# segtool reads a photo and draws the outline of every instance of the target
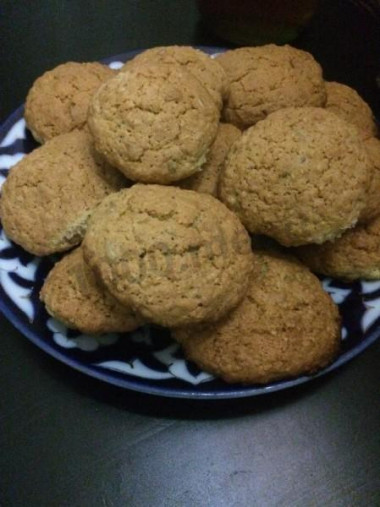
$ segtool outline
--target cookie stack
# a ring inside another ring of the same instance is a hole
[[[34,84],[26,99],[25,118],[31,132],[42,145],[13,167],[1,191],[1,221],[7,236],[36,256],[68,251],[49,273],[40,294],[48,312],[71,328],[87,333],[128,332],[147,322],[168,327],[191,361],[229,382],[260,383],[312,373],[329,364],[340,350],[340,318],[337,308],[311,271],[349,279],[380,277],[380,150],[371,109],[355,91],[340,83],[325,83],[320,66],[309,53],[287,46],[267,46],[230,50],[213,58],[194,48],[177,46],[154,48],[142,52],[116,72],[100,64],[65,63],[43,75]],[[262,247],[257,235],[275,239],[270,248]]]

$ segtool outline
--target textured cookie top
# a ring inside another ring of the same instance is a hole
[[[83,128],[86,123],[89,103],[92,96],[102,83],[114,75],[115,71],[104,65],[94,62],[87,63],[67,62],[45,73],[35,81],[27,96],[25,106],[25,119],[28,127],[37,141],[42,143],[58,135],[70,132],[75,129]]]
[[[355,224],[366,203],[369,175],[367,154],[356,128],[330,112],[320,108],[288,108],[277,111],[246,131],[230,150],[220,181],[220,196],[230,209],[234,210],[251,233],[269,235],[287,247],[310,243],[320,243],[338,236],[346,229]]]
[[[308,245],[295,249],[296,255],[314,272],[335,278],[346,280],[354,280],[362,278],[367,279],[380,279],[380,217],[376,217],[370,222],[363,225],[359,225],[352,229],[346,232],[339,238],[333,242],[327,242],[321,245]]]
[[[119,74],[103,85],[95,95],[90,106],[89,126],[95,140],[96,147],[110,162],[121,170],[126,176],[135,181],[160,183],[165,184],[182,179],[198,171],[205,161],[208,150],[216,135],[219,119],[219,112],[210,95],[200,82],[179,65],[163,64],[137,65]]]
[[[348,86],[337,82],[327,82],[325,83],[327,95],[326,108],[343,119],[355,125],[360,131],[364,139],[372,136],[376,136],[377,132],[377,128],[371,108],[369,106],[360,96],[355,90]]]
[[[151,48],[140,53],[131,60],[126,63],[121,70],[121,72],[129,69],[136,64],[155,63],[178,64],[190,73],[200,81],[208,91],[213,98],[218,108],[222,108],[222,102],[227,90],[227,76],[222,66],[216,61],[202,51],[189,46],[166,46]]]
[[[366,205],[360,217],[360,222],[364,223],[369,221],[380,214],[380,140],[372,137],[364,140],[364,145],[368,154],[370,170],[370,183]]]
[[[41,300],[45,303],[48,313],[65,324],[69,328],[77,329],[83,333],[96,334],[111,332],[126,332],[134,330],[141,324],[141,320],[127,307],[123,306],[100,285],[92,271],[84,261],[81,248],[79,247],[57,262],[46,278],[40,294]]]
[[[85,259],[96,271],[110,292],[121,302],[130,306],[149,321],[169,327],[218,319],[242,299],[246,291],[252,266],[252,256],[249,236],[235,215],[220,202],[211,196],[177,188],[154,185],[134,185],[133,187],[106,198],[97,209],[91,219],[83,244]]]
[[[337,308],[327,293],[323,290],[319,281],[309,270],[293,258],[274,253],[256,252],[254,256],[254,271],[248,292],[242,303],[225,318],[214,324],[178,329],[173,332],[174,336],[183,346],[187,357],[195,362],[202,368],[230,382],[265,383],[289,377],[312,373],[328,364],[338,352],[340,340],[340,318]]]
[[[125,181],[122,175],[103,161],[95,153],[88,136],[85,132],[75,131],[54,138],[24,157],[18,164],[12,168],[2,188],[0,205],[2,225],[8,237],[28,251],[36,255],[44,255],[66,250],[80,243],[86,227],[88,218],[95,206],[107,195],[125,186]]]
[[[228,92],[223,114],[226,121],[234,124],[240,128],[246,128],[265,118],[269,113],[285,107],[296,106],[324,106],[326,98],[325,86],[322,76],[322,70],[311,54],[287,45],[281,47],[271,44],[259,47],[247,47],[231,50],[221,54],[216,59],[225,69],[229,84]]]
[[[179,182],[179,186],[182,188],[193,190],[198,192],[207,193],[216,197],[220,172],[225,159],[232,145],[241,135],[241,131],[233,125],[224,123],[220,123],[216,137],[207,156],[207,159],[201,171]]]

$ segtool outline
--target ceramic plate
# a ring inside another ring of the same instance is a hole
[[[380,336],[380,282],[358,282],[347,284],[328,279],[321,280],[325,289],[339,306],[343,321],[341,354],[334,363],[314,376],[304,376],[291,380],[272,383],[262,386],[229,385],[200,370],[185,360],[177,345],[173,343],[167,330],[155,327],[147,326],[127,335],[108,334],[96,338],[80,334],[69,329],[48,315],[39,300],[38,295],[44,279],[54,263],[54,258],[37,258],[27,253],[9,240],[0,227],[0,308],[3,313],[22,334],[47,353],[64,363],[84,373],[120,387],[157,395],[172,397],[212,399],[245,397],[277,391],[307,382],[335,369],[359,354]],[[23,118],[23,107],[19,107],[9,118],[0,130],[0,186],[6,178],[9,168],[37,146],[26,128]],[[112,68],[119,68],[123,62],[134,56],[136,51],[105,60]],[[201,48],[211,54],[222,50],[216,48]]]

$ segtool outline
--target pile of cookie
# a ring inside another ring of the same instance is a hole
[[[139,54],[117,71],[99,63],[63,63],[35,81],[26,99],[25,120],[35,139],[42,144],[12,168],[1,193],[1,222],[8,237],[37,257],[67,251],[48,274],[40,294],[49,314],[84,333],[129,332],[146,323],[168,327],[191,361],[229,382],[262,383],[312,373],[328,365],[339,352],[341,329],[339,311],[313,272],[349,280],[380,277],[380,143],[371,109],[354,90],[340,83],[324,82],[322,69],[310,53],[288,46],[271,45],[230,50],[212,58],[198,49],[182,46],[152,48]]]

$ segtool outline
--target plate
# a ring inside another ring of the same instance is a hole
[[[323,286],[339,306],[343,321],[341,353],[334,363],[317,374],[263,385],[252,385],[228,384],[202,371],[184,359],[180,349],[171,339],[168,330],[152,326],[145,326],[126,336],[115,334],[109,334],[96,337],[86,335],[70,330],[47,314],[38,296],[44,279],[56,260],[55,256],[42,258],[34,257],[10,241],[0,227],[0,309],[7,319],[27,338],[47,353],[73,368],[111,384],[141,392],[168,397],[208,399],[238,398],[264,394],[289,388],[312,380],[330,372],[358,355],[380,336],[380,282],[357,282],[349,284],[326,278],[322,279]],[[0,185],[5,181],[9,169],[25,155],[34,149],[37,145],[25,127],[22,105],[8,119],[0,129]],[[139,52],[135,51],[104,60],[113,68],[118,68],[127,60]],[[211,55],[224,50],[220,48],[201,47]]]

